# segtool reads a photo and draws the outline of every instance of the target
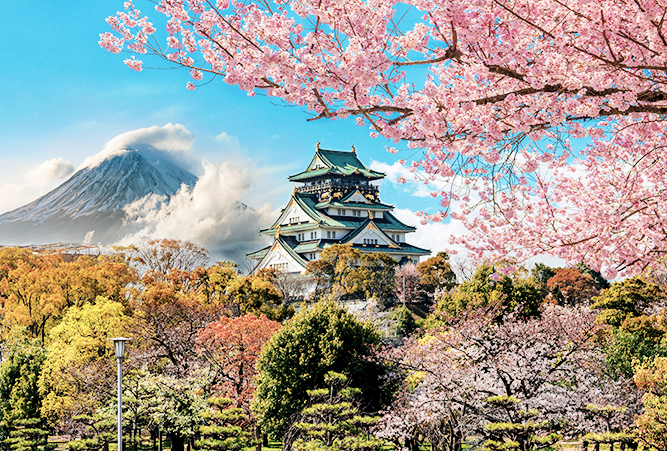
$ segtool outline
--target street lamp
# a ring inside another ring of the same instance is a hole
[[[125,342],[131,340],[131,338],[118,337],[108,340],[114,342],[115,352],[117,361],[118,375],[117,389],[118,399],[118,424],[117,429],[118,447],[118,451],[123,451],[122,442],[122,362],[125,356]]]

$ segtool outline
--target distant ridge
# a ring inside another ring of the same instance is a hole
[[[169,197],[173,195],[184,185],[193,187],[198,178],[193,174],[168,160],[158,158],[153,150],[149,149],[145,155],[140,151],[130,150],[111,156],[96,166],[82,168],[61,185],[32,202],[0,216],[0,243],[8,245],[36,245],[57,242],[77,242],[112,243],[136,228],[132,224],[124,225],[126,217],[122,207],[152,194]]]

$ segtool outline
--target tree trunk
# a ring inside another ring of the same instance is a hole
[[[609,451],[614,451],[614,442],[610,442],[612,443],[609,443]]]
[[[185,442],[184,437],[176,434],[170,433],[169,432],[168,436],[171,440],[172,444],[171,449],[171,451],[185,451]]]
[[[596,442],[594,446],[594,451],[600,451],[600,446],[599,442]]]
[[[589,445],[588,441],[582,439],[581,450],[582,451],[588,451],[588,445]]]
[[[163,451],[163,442],[162,438],[163,438],[161,429],[158,429],[158,451]]]
[[[262,449],[262,434],[261,429],[257,424],[254,428],[255,449],[255,451],[261,451]]]

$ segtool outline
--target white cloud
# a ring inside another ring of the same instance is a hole
[[[54,158],[44,162],[35,167],[30,173],[30,178],[44,185],[45,184],[54,180],[60,180],[70,175],[74,170],[73,165],[68,161],[64,161],[62,157]]]
[[[230,135],[226,132],[224,131],[215,137],[215,139],[220,142],[238,142],[237,138],[232,135]]]
[[[168,154],[175,160],[182,163],[188,156],[194,142],[195,136],[184,125],[168,123],[161,127],[156,125],[123,133],[108,141],[100,152],[85,159],[78,169],[97,166],[111,157],[125,153],[132,150],[146,150],[157,151]]]
[[[184,186],[179,192],[167,200],[154,196],[149,196],[125,207],[125,211],[141,229],[137,232],[124,237],[118,244],[127,244],[138,241],[141,237],[180,239],[194,242],[207,248],[214,259],[230,259],[242,264],[246,252],[257,250],[267,245],[268,240],[259,236],[258,229],[268,227],[277,214],[268,203],[256,210],[244,204],[244,200],[248,194],[253,182],[251,171],[242,164],[228,162],[217,166],[204,160],[203,165],[203,174],[192,189]]]
[[[409,209],[395,209],[392,213],[401,221],[408,225],[414,226],[417,228],[416,232],[406,235],[406,241],[410,244],[430,250],[432,256],[441,251],[451,252],[460,255],[468,254],[464,247],[450,244],[449,240],[451,236],[456,236],[467,235],[471,233],[458,221],[452,220],[446,223],[444,222],[429,222],[423,225],[421,223],[421,218],[416,213]]]
[[[71,163],[60,157],[45,161],[33,167],[23,167],[12,164],[9,170],[0,171],[0,179],[2,183],[0,187],[0,214],[22,206],[32,201],[51,190],[61,181],[71,174],[74,169]]]

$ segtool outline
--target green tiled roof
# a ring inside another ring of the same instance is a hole
[[[294,248],[294,252],[302,253],[320,251],[324,249],[323,245],[322,240],[311,240],[313,241],[301,242]]]
[[[381,230],[391,230],[408,232],[416,230],[416,228],[404,224],[393,216],[390,212],[384,212],[382,218],[374,218],[373,221]],[[338,221],[343,227],[350,228],[356,228],[367,219],[362,217],[357,219],[338,219]]]
[[[366,167],[358,158],[355,152],[337,151],[320,149],[318,148],[314,157],[309,166],[318,158],[323,162],[326,167],[312,170],[307,170],[289,177],[289,181],[301,181],[324,175],[336,175],[347,176],[357,174],[369,179],[380,179],[385,177],[384,173],[374,171]]]
[[[267,254],[271,247],[272,246],[268,246],[264,248],[257,251],[245,254],[245,258],[259,259],[261,260]]]

